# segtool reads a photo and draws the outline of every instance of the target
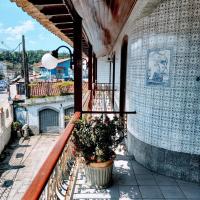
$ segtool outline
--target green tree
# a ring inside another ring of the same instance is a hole
[[[5,77],[5,75],[1,73],[0,74],[0,80],[3,80]]]

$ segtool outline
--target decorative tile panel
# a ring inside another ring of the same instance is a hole
[[[167,0],[162,3],[148,16],[136,21],[129,20],[124,32],[129,35],[128,61],[127,78],[127,100],[128,98],[127,110],[136,110],[137,114],[133,117],[129,117],[128,122],[128,129],[134,136],[146,143],[159,147],[175,151],[196,154],[200,154],[200,82],[196,82],[196,77],[200,75],[200,0]],[[153,79],[146,76],[150,61],[149,56],[151,52],[156,51],[156,49],[160,51],[165,51],[170,50],[170,59],[174,60],[169,65],[169,81],[164,88],[162,84],[149,84],[148,81]]]

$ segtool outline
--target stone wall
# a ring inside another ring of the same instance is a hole
[[[130,154],[134,155],[135,160],[136,160],[144,166],[149,169],[157,172],[157,173],[180,179],[186,180],[187,181],[200,182],[200,172],[199,174],[200,169],[199,165],[200,161],[200,156],[198,155],[166,150],[166,149],[153,146],[139,140],[135,137],[132,134],[128,133],[128,137],[127,144],[129,151]]]

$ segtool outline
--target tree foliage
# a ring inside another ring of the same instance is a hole
[[[22,62],[22,52],[15,51],[15,52],[6,51],[2,51],[1,53],[0,51],[0,61],[6,61],[15,65],[17,64],[21,64]],[[31,50],[26,52],[27,54],[27,58],[29,66],[30,65],[34,65],[32,64],[36,63],[40,62],[42,57],[45,53],[49,52],[50,51],[38,50]],[[60,58],[64,58],[68,57],[68,54],[64,53],[60,53],[59,56]]]
[[[0,80],[3,80],[5,77],[5,75],[1,73],[0,74]]]
[[[22,63],[22,52],[12,52],[12,53],[9,51],[4,51],[0,52],[0,61],[5,61],[15,64]],[[28,64],[31,65],[35,63],[40,62],[40,61],[42,57],[46,52],[47,51],[39,50],[35,50],[37,51],[29,50],[31,51],[27,51],[27,56]]]

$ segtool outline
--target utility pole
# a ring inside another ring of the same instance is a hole
[[[29,87],[29,72],[28,68],[27,57],[25,47],[25,38],[23,34],[22,36],[22,64],[24,71],[25,88],[25,92],[26,98],[30,98]]]

